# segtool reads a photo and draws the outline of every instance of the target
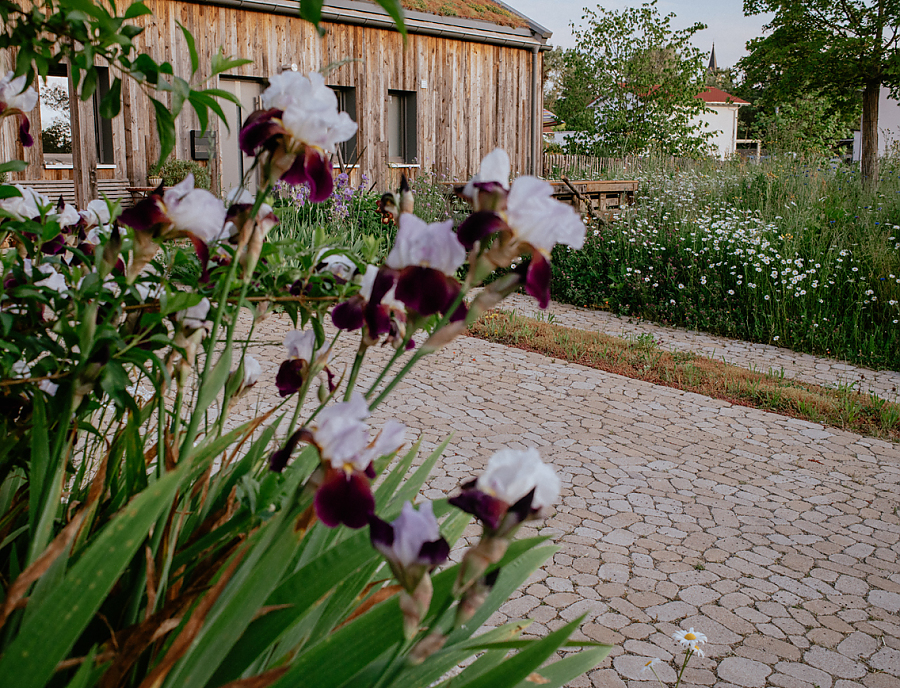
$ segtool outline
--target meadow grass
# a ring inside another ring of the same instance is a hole
[[[800,382],[786,378],[783,371],[767,371],[749,370],[687,352],[670,352],[663,350],[650,334],[622,338],[566,327],[502,311],[491,311],[470,326],[469,334],[488,341],[539,353],[549,357],[649,382],[700,394],[737,404],[766,410],[809,421],[849,430],[864,435],[900,441],[900,406],[873,395],[863,394],[847,385],[832,388]]]
[[[637,203],[611,224],[590,226],[584,249],[578,252],[559,246],[554,253],[553,298],[568,302],[752,341],[763,342],[883,368],[900,369],[900,177],[898,165],[886,160],[877,191],[866,190],[857,172],[839,163],[802,161],[784,158],[753,163],[707,161],[679,169],[645,162],[637,176],[642,181]]]

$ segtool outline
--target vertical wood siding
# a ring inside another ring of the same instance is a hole
[[[417,111],[417,158],[423,170],[430,169],[453,180],[463,180],[476,171],[481,158],[498,145],[509,151],[514,175],[531,172],[531,51],[521,49],[409,34],[405,49],[400,34],[389,30],[341,24],[326,24],[327,35],[321,40],[309,24],[295,17],[169,0],[146,0],[153,14],[135,20],[146,27],[135,43],[158,61],[171,61],[177,76],[190,77],[189,53],[177,24],[182,23],[195,37],[200,59],[200,78],[205,77],[213,55],[222,46],[226,53],[253,59],[253,63],[229,72],[226,76],[261,80],[279,72],[282,65],[296,64],[305,73],[350,58],[349,62],[328,73],[327,84],[356,88],[359,149],[362,153],[361,168],[382,189],[393,179],[387,164],[387,96],[389,90],[415,91]],[[123,85],[124,106],[113,127],[116,175],[138,185],[145,183],[149,166],[155,161],[159,148],[150,101],[137,85],[126,81]],[[175,156],[190,157],[190,129],[200,129],[196,118],[188,106],[179,119]],[[42,170],[38,154],[30,153],[28,170],[20,178],[49,177],[49,170]],[[16,149],[9,123],[0,130],[0,152],[7,156]],[[220,156],[210,163],[215,178]],[[83,159],[96,157],[83,150]],[[167,103],[169,96],[160,93],[160,99]],[[127,3],[117,0],[121,12]],[[218,77],[208,85],[219,86]]]

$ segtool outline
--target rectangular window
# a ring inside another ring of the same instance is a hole
[[[69,85],[68,70],[64,64],[51,70],[49,76],[40,84],[41,130],[41,141],[45,167],[69,167],[73,165],[72,150],[72,117],[69,99]],[[99,113],[100,100],[109,91],[110,83],[108,67],[97,67],[98,83],[92,99],[93,123],[98,164],[114,164],[115,160],[111,120],[102,118]]]
[[[72,143],[71,116],[69,98],[69,83],[66,66],[51,70],[47,78],[40,83],[39,98],[41,117],[41,127],[40,138],[45,167],[70,167],[72,163]]]
[[[329,87],[334,91],[338,99],[338,108],[340,112],[346,112],[355,123],[357,119],[356,96],[356,89],[352,87],[334,86]],[[347,141],[338,144],[337,152],[344,165],[353,165],[357,164],[359,153],[357,146],[357,136],[355,135]]]
[[[416,161],[417,155],[416,120],[416,93],[409,91],[396,91],[392,90],[388,92],[387,107],[387,115],[388,155],[390,163],[412,164]]]
[[[100,116],[99,107],[102,98],[108,93],[110,86],[109,70],[105,67],[97,67],[98,77],[98,84],[92,99],[97,157],[98,164],[114,164],[115,158],[113,144],[112,121]]]

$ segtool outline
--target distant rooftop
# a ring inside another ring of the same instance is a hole
[[[741,105],[750,104],[749,102],[738,97],[731,95],[716,87],[708,87],[706,91],[700,93],[697,97],[709,104],[734,104]]]

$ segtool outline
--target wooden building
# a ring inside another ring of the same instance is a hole
[[[480,0],[474,7],[491,7],[493,21],[407,10],[408,37],[405,44],[386,13],[375,3],[362,0],[330,0],[324,10],[326,36],[320,39],[311,25],[297,18],[297,0],[218,0],[214,2],[145,0],[153,14],[134,20],[145,27],[136,44],[158,61],[171,61],[177,75],[189,78],[189,54],[178,23],[193,33],[200,54],[201,76],[220,46],[229,54],[252,59],[253,63],[216,78],[208,84],[236,93],[243,105],[224,102],[230,133],[222,123],[214,129],[207,166],[225,191],[236,184],[247,164],[237,148],[237,132],[244,117],[255,108],[268,76],[290,68],[305,72],[341,63],[326,74],[326,82],[336,90],[340,104],[359,124],[358,137],[342,146],[342,162],[364,172],[382,189],[393,183],[401,169],[413,174],[427,168],[451,179],[464,180],[478,169],[480,159],[498,145],[509,151],[514,174],[538,173],[541,167],[542,59],[550,32],[496,0]],[[4,159],[25,158],[29,167],[12,181],[39,180],[43,189],[68,187],[80,203],[105,191],[121,194],[127,186],[143,186],[159,149],[150,102],[134,83],[124,83],[122,113],[111,121],[97,117],[95,101],[81,102],[71,96],[69,112],[73,145],[70,155],[42,151],[40,106],[30,113],[36,142],[31,150],[19,147],[11,124],[4,125],[0,145]],[[200,124],[188,107],[178,119],[176,158],[204,158],[202,146],[194,145]],[[65,89],[67,76],[62,72],[43,87]],[[419,0],[414,6],[448,6]],[[67,113],[54,113],[54,123]]]

